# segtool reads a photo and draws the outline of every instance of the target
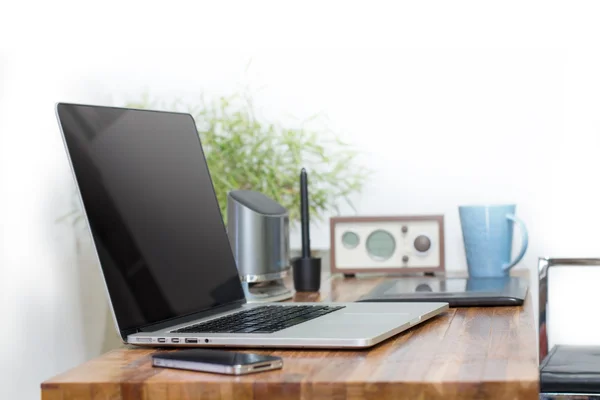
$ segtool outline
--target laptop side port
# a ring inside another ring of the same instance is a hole
[[[198,343],[198,339],[196,338],[186,338],[185,341],[187,343]]]
[[[158,338],[158,343],[164,343],[166,342],[166,338]]]
[[[179,341],[179,338],[172,338],[171,341],[171,343],[179,343],[180,339]]]

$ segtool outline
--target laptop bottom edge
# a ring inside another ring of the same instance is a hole
[[[422,314],[417,318],[406,322],[393,328],[385,330],[374,336],[366,337],[339,338],[333,337],[314,337],[310,338],[292,337],[280,337],[260,334],[216,335],[189,334],[181,335],[174,335],[167,333],[139,333],[129,336],[127,344],[143,347],[160,347],[171,348],[190,347],[217,348],[221,347],[244,348],[284,348],[321,349],[325,348],[336,349],[358,349],[372,347],[415,326],[419,325],[444,312],[449,308],[446,303],[438,306],[426,313]]]

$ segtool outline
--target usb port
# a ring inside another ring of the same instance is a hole
[[[196,338],[186,338],[185,341],[187,343],[198,343],[198,339]]]
[[[158,342],[161,343],[165,343],[166,341],[166,339],[164,338],[158,338]]]
[[[171,341],[173,343],[179,343],[179,338],[172,338]]]

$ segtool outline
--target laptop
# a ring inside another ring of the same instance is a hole
[[[251,303],[247,303],[194,120],[190,114],[59,103],[56,112],[66,149],[106,286],[117,329],[125,343],[146,346],[333,348],[368,348],[448,309],[448,303]]]

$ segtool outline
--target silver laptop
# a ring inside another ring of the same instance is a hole
[[[106,285],[117,328],[124,342],[137,345],[150,346],[357,348],[371,346],[447,310],[447,303],[289,303],[250,304],[246,302],[216,196],[193,118],[187,114],[59,103],[56,112]]]

